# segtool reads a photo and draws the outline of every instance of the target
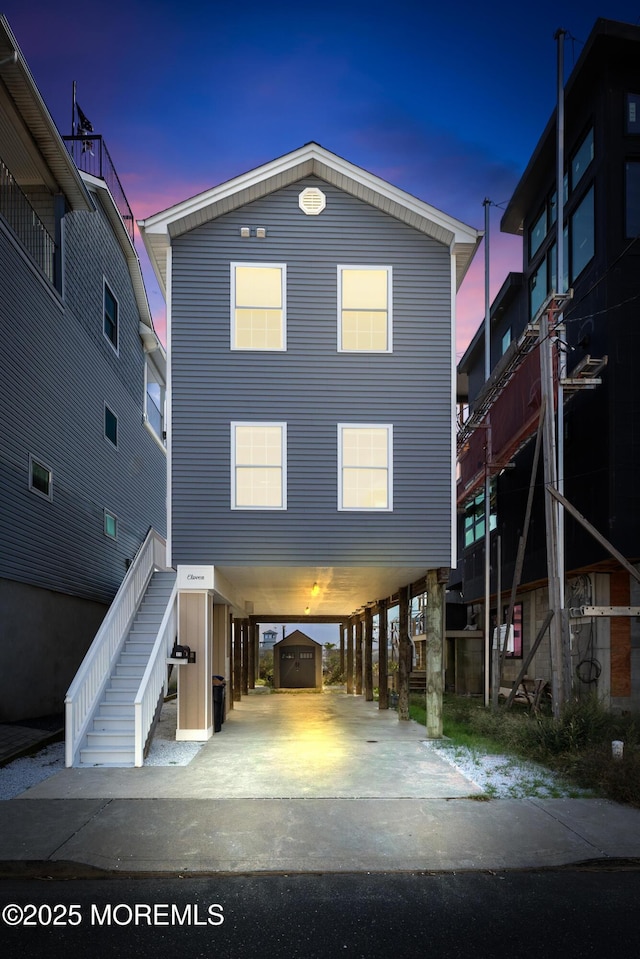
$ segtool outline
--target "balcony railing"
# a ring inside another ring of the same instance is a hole
[[[88,174],[103,180],[109,189],[133,243],[134,241],[134,218],[122,186],[102,136],[92,133],[88,135],[65,136],[63,138],[78,169]]]
[[[54,264],[55,242],[25,195],[9,171],[4,162],[0,159],[0,212],[29,253],[51,282],[54,283]]]

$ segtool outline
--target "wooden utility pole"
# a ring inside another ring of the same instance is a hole
[[[428,738],[442,738],[443,730],[443,651],[445,627],[445,590],[449,572],[448,568],[428,570],[426,580],[427,602],[425,613],[426,651],[426,734]]]
[[[373,702],[373,618],[371,607],[366,607],[364,615],[364,687],[365,701]]]
[[[412,647],[409,635],[409,587],[403,587],[399,589],[398,660],[398,720],[408,721],[410,717],[409,712],[409,680],[411,668]]]
[[[554,614],[549,626],[550,639],[553,713],[555,720],[560,718],[565,698],[563,667],[563,645],[561,605],[560,572],[558,564],[558,508],[550,490],[557,490],[557,449],[555,423],[553,348],[550,329],[555,311],[555,303],[552,299],[548,309],[543,310],[540,316],[540,329],[539,336],[540,348],[541,391],[546,410],[543,427],[543,452],[545,495],[545,515],[547,552],[548,610]]]
[[[378,702],[380,710],[388,709],[388,636],[387,603],[386,599],[378,602],[378,666],[379,688],[379,697]]]

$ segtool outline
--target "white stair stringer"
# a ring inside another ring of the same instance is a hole
[[[151,578],[102,698],[96,707],[84,744],[80,751],[79,766],[134,766],[134,700],[150,656],[175,583],[175,571],[155,571]]]

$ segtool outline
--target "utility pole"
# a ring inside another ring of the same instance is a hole
[[[485,522],[484,551],[484,579],[485,583],[484,606],[484,704],[486,708],[489,704],[490,698],[491,649],[490,610],[490,492],[491,432],[489,411],[487,415],[487,425],[485,443],[484,518]],[[485,386],[488,382],[491,370],[490,355],[491,338],[490,333],[490,208],[491,202],[489,198],[483,200],[485,229],[485,309],[484,332],[484,352]]]

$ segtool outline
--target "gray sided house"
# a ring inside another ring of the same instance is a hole
[[[151,525],[164,534],[166,509],[166,456],[161,419],[166,359],[153,328],[131,232],[134,224],[123,194],[114,196],[117,177],[111,167],[112,180],[80,171],[46,109],[6,20],[0,17],[0,353],[2,396],[0,424],[0,638],[4,663],[0,678],[0,719],[12,720],[61,712],[67,688],[131,562]],[[107,153],[98,135],[84,152],[107,168]]]
[[[480,240],[478,232],[311,142],[297,150],[145,220],[139,225],[168,305],[170,502],[169,563],[181,570],[205,568],[209,595],[238,615],[269,622],[305,616],[343,621],[358,609],[424,577],[427,571],[454,565],[454,345],[456,292]]]

